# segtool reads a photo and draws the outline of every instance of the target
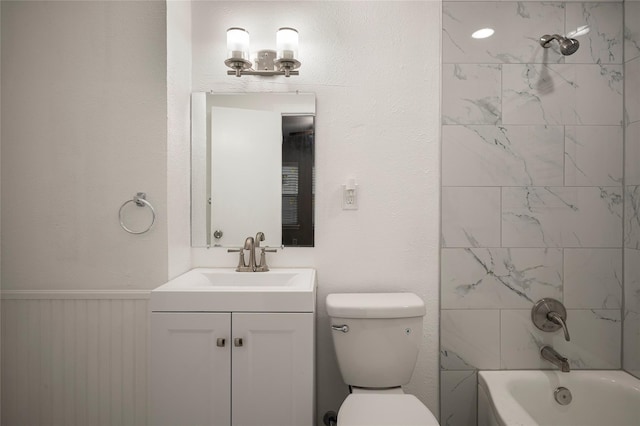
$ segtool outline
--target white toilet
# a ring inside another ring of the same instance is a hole
[[[331,294],[327,296],[326,302],[337,359],[344,382],[349,385],[352,393],[346,398],[339,410],[337,418],[337,426],[417,426],[438,425],[437,419],[414,395],[404,394],[401,386],[409,382],[416,362],[422,336],[422,324],[425,308],[423,301],[414,293],[352,293],[348,294]]]

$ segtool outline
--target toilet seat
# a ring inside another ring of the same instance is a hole
[[[338,426],[432,426],[440,424],[427,407],[420,402],[415,396],[408,394],[368,394],[350,394],[345,400],[340,408],[337,421]]]

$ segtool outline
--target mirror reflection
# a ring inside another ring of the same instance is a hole
[[[315,95],[295,93],[253,93],[231,94],[193,93],[192,101],[192,247],[240,247],[246,237],[259,231],[264,232],[266,239],[263,245],[312,247],[314,243],[315,147]]]

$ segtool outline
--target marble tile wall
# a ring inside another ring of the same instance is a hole
[[[623,3],[619,1],[577,2],[443,1],[441,353],[441,425],[476,425],[476,372],[480,369],[522,369],[555,368],[539,357],[539,347],[548,343],[569,358],[574,369],[621,369],[623,274],[636,277],[636,308],[640,308],[640,215],[629,215],[629,211],[640,213],[640,128],[634,127],[637,171],[627,165],[627,172],[636,175],[636,186],[623,187],[625,122],[640,125],[640,101],[636,98],[624,105],[623,98],[632,90],[640,94],[640,47],[637,8],[624,29]],[[529,315],[534,302],[546,296],[562,300],[568,310],[568,324],[572,339],[567,343],[560,333],[546,333],[534,328]],[[565,34],[585,24],[591,32],[579,38],[582,47],[573,55],[564,57],[555,43],[546,50],[537,41],[543,34]],[[638,271],[623,266],[623,247],[637,254]],[[475,30],[487,27],[495,29],[493,37],[479,40],[470,37]],[[640,309],[633,309],[627,296],[627,318],[640,319]],[[624,72],[636,74],[633,90],[623,80]],[[636,200],[625,211],[624,194]],[[635,326],[635,345],[639,349],[640,334]],[[637,62],[622,60],[631,51]]]
[[[623,347],[623,368],[640,379],[640,1],[627,1],[623,4],[625,9],[624,26],[624,32],[625,112],[625,216],[624,227],[625,261],[624,274]]]

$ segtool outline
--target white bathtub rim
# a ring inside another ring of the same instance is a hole
[[[538,424],[521,405],[513,403],[511,404],[506,404],[508,407],[501,409],[496,405],[495,400],[502,401],[509,400],[513,398],[509,393],[504,378],[501,383],[498,383],[499,377],[493,377],[494,374],[487,375],[486,373],[496,373],[496,371],[478,371],[478,385],[484,393],[490,409],[498,422],[503,426],[510,426],[533,425]],[[487,381],[491,382],[492,391],[490,391],[490,385]],[[498,371],[501,373],[504,371]]]
[[[515,426],[534,425],[538,424],[524,408],[516,402],[508,390],[509,381],[517,377],[545,374],[549,379],[562,380],[564,375],[582,376],[611,380],[612,379],[624,386],[628,387],[640,392],[640,380],[623,370],[575,370],[569,373],[563,373],[558,370],[485,370],[478,372],[478,385],[485,394],[491,409],[499,423],[504,426]],[[509,401],[512,403],[505,403],[498,407],[494,401]]]

